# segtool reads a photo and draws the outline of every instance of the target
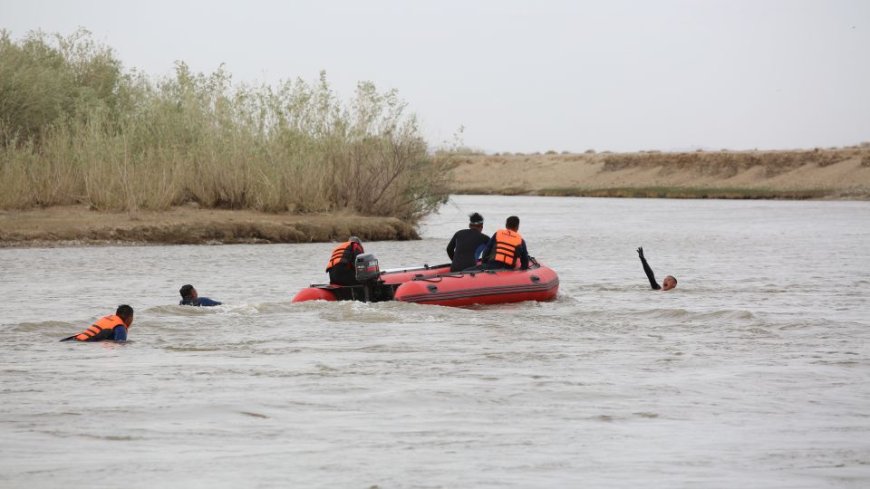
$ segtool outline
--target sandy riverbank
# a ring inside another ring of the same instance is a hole
[[[455,159],[453,192],[458,193],[626,197],[827,199],[870,199],[870,144],[857,147],[824,150],[666,153],[654,152],[626,153],[458,155]],[[418,239],[414,226],[394,218],[366,217],[347,214],[273,214],[247,210],[222,210],[181,207],[164,212],[144,211],[118,213],[90,211],[84,206],[63,206],[24,211],[0,210],[0,247],[123,244],[294,243],[338,241],[355,234],[365,241]]]
[[[419,239],[416,230],[410,225],[397,219],[339,214],[319,214],[301,215],[273,214],[244,210],[211,210],[183,207],[164,212],[141,211],[130,213],[114,213],[90,211],[83,206],[64,206],[24,211],[0,211],[0,247],[120,244],[181,244],[325,242],[345,240],[351,235],[359,236],[363,241]]]
[[[462,155],[456,158],[454,192],[459,193],[559,195],[628,197],[711,198],[852,199],[870,199],[870,145],[845,148],[796,151],[694,152],[682,153],[643,152],[639,153],[529,154]]]

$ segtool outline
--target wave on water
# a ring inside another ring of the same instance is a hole
[[[650,317],[660,319],[682,319],[689,318],[694,314],[686,309],[679,308],[677,309],[651,309],[643,312],[644,314]]]
[[[256,312],[269,314],[276,313],[287,313],[292,312],[295,310],[299,310],[300,306],[315,304],[322,301],[317,301],[309,303],[293,303],[288,300],[287,301],[275,302],[268,302],[252,305],[256,311]]]
[[[169,305],[155,306],[146,309],[142,312],[154,314],[160,314],[174,316],[199,316],[232,312],[245,311],[257,311],[258,305],[254,304],[234,304],[236,305],[223,304],[223,305],[207,307],[200,307],[176,305]]]
[[[177,342],[164,342],[165,346],[162,347],[163,350],[177,352],[216,352],[225,350],[225,346],[210,344],[208,346],[194,345],[182,345]]]
[[[82,324],[62,321],[43,321],[39,322],[26,322],[5,326],[4,329],[22,333],[47,333],[64,332],[69,331],[68,335],[80,332],[81,331],[71,331],[77,328],[82,328]]]
[[[146,437],[140,436],[109,434],[99,434],[75,432],[76,433],[58,430],[45,430],[44,433],[48,435],[60,438],[81,438],[105,441],[141,441],[146,439]],[[63,413],[65,416],[78,415],[77,413]]]
[[[370,304],[351,301],[334,303],[336,306],[329,307],[325,307],[318,311],[321,318],[331,321],[345,322],[349,321],[367,323],[401,322],[405,320],[407,315],[401,311],[396,309],[382,306],[378,303]]]
[[[176,305],[162,305],[148,308],[141,312],[156,314],[177,315],[195,316],[199,315],[208,314],[211,308],[195,307]]]
[[[755,319],[755,315],[751,311],[743,310],[735,310],[725,309],[723,310],[713,311],[702,313],[696,313],[697,319],[723,319],[740,320],[745,321]]]
[[[645,311],[642,313],[653,318],[662,319],[675,319],[696,320],[700,321],[707,320],[718,320],[722,319],[744,321],[756,319],[756,316],[751,311],[740,309],[726,309],[710,311],[692,311],[681,308],[659,308]]]
[[[250,317],[262,315],[285,314],[309,310],[318,310],[325,302],[315,302],[296,304],[286,301],[275,302],[228,304],[210,307],[196,307],[176,305],[160,306],[149,308],[144,312],[163,317],[204,317],[216,315],[229,317],[233,316]]]

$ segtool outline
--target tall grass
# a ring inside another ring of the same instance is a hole
[[[322,72],[317,82],[287,81],[274,86],[234,84],[223,67],[208,75],[191,72],[186,64],[178,62],[173,77],[155,80],[134,71],[124,73],[110,49],[94,44],[85,31],[66,38],[35,33],[16,43],[4,31],[0,35],[0,208],[13,209],[83,203],[102,210],[164,209],[191,202],[210,208],[248,208],[266,211],[319,212],[347,210],[368,215],[394,216],[415,222],[446,200],[450,175],[448,158],[430,154],[417,123],[395,91],[380,92],[369,82],[359,83],[353,97],[345,102],[336,95]]]

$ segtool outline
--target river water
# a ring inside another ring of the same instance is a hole
[[[0,487],[236,488],[241,487],[406,488],[656,487],[663,488],[870,488],[870,202],[719,201],[457,196],[422,225],[423,241],[364,243],[385,268],[445,261],[444,246],[472,210],[483,213],[490,234],[511,214],[518,214],[531,254],[560,273],[561,285],[558,301],[461,309],[398,303],[290,303],[293,293],[311,282],[320,282],[332,244],[0,249]],[[137,312],[128,343],[58,343],[121,303],[130,303]],[[651,292],[634,249],[641,244],[657,276],[676,275],[680,284],[673,292]],[[188,282],[226,306],[204,309],[177,307],[179,286]]]

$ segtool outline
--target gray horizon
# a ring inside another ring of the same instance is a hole
[[[171,2],[160,0],[141,5],[106,1],[0,0],[0,25],[17,41],[33,30],[68,35],[81,26],[114,50],[126,69],[138,69],[152,76],[170,76],[176,61],[185,61],[194,71],[211,73],[223,63],[235,82],[272,84],[287,79],[315,80],[322,69],[339,95],[348,99],[358,81],[373,81],[380,90],[395,88],[421,122],[423,133],[434,147],[449,144],[461,127],[464,146],[489,152],[692,150],[790,149],[849,146],[870,140],[870,2],[855,0],[813,1],[731,1],[583,2],[455,1],[412,3],[384,0],[362,3],[342,0],[321,4],[297,2]]]

